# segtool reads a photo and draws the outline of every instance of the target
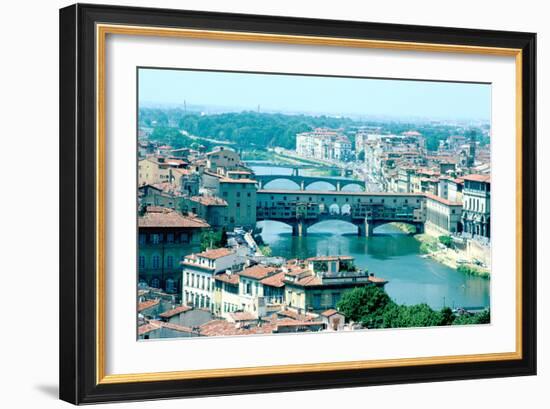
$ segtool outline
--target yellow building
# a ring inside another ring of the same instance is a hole
[[[166,158],[158,156],[150,156],[138,162],[138,186],[142,186],[146,184],[156,184],[164,182],[174,182],[177,176],[182,176],[172,170],[179,169],[183,169],[188,163],[180,159],[172,158]]]

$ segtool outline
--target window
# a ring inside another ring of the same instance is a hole
[[[172,233],[168,233],[167,236],[167,242],[169,243],[173,243],[174,241],[174,234]]]
[[[173,256],[167,256],[166,263],[167,268],[169,269],[173,268]]]
[[[236,192],[236,197],[240,197],[241,196],[241,192]]]
[[[146,243],[146,235],[144,234],[139,234],[139,245],[145,245]]]
[[[315,308],[319,308],[321,305],[321,294],[314,294],[313,297],[313,307]]]
[[[154,255],[152,258],[152,268],[154,269],[158,269],[160,266],[160,257],[158,255]]]
[[[189,238],[188,233],[181,233],[180,236],[180,242],[183,243],[187,243],[189,242]]]
[[[145,256],[139,256],[139,267],[140,269],[144,269],[145,267]]]
[[[160,242],[160,235],[158,234],[151,234],[150,239],[153,245],[154,244],[159,244]]]
[[[226,191],[225,190],[222,194],[223,197],[227,197],[228,196],[228,192]]]

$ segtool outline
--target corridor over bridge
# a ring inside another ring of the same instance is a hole
[[[358,226],[358,234],[362,236],[372,236],[374,228],[387,223],[396,222],[408,223],[416,227],[417,232],[423,232],[426,216],[426,198],[424,194],[414,193],[385,193],[329,191],[267,190],[263,189],[257,191],[257,204],[256,213],[257,221],[270,220],[282,222],[292,226],[293,235],[303,236],[307,234],[307,229],[317,223],[327,220],[343,220]]]
[[[293,171],[292,175],[285,174],[277,175],[255,175],[254,179],[258,181],[258,186],[260,190],[265,188],[271,182],[277,180],[286,180],[291,181],[297,185],[301,191],[305,191],[307,187],[315,183],[322,182],[332,185],[336,191],[341,191],[346,186],[354,185],[359,187],[363,191],[367,190],[365,182],[357,179],[339,177],[317,176],[302,176]]]

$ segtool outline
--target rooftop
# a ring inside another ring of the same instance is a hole
[[[196,257],[200,257],[214,260],[234,254],[234,253],[231,249],[225,248],[219,248],[215,249],[212,249],[204,251],[200,253],[195,254]]]
[[[214,278],[219,281],[231,284],[236,285],[240,282],[238,274],[229,274],[223,273],[221,274],[216,274]]]
[[[190,198],[190,200],[197,202],[205,206],[227,206],[227,202],[223,199],[219,197],[215,196],[194,196]]]
[[[158,299],[154,299],[156,300],[149,300],[142,302],[138,304],[138,312],[140,312],[152,307],[153,307],[159,304],[160,300]]]
[[[329,317],[335,314],[336,314],[340,313],[336,310],[334,309],[329,309],[327,310],[322,312],[321,315],[326,316],[324,317]]]
[[[479,182],[490,183],[490,175],[475,174],[471,174],[462,177],[464,180],[473,181]]]
[[[251,313],[249,312],[234,312],[229,314],[229,315],[235,322],[242,321],[254,321],[258,319]]]
[[[138,219],[138,224],[140,228],[147,227],[165,227],[188,228],[207,228],[211,226],[204,220],[195,216],[185,216],[180,213],[170,209],[159,207],[154,207],[150,206],[147,209],[145,214]]]
[[[271,334],[276,327],[270,323],[264,323],[260,326],[255,325],[245,326],[238,326],[240,325],[223,320],[213,320],[203,324],[200,328],[200,335],[207,336],[229,336],[242,335],[265,334]]]
[[[159,315],[160,317],[165,318],[169,318],[192,309],[191,307],[183,305],[164,312]]]
[[[269,286],[274,287],[283,287],[284,285],[285,272],[280,272],[267,277],[261,280],[261,284]]]
[[[260,265],[255,265],[255,266],[247,268],[240,272],[239,273],[240,276],[242,276],[255,279],[260,280],[270,275],[273,272],[277,269],[273,267],[268,267]]]
[[[458,202],[453,202],[430,193],[425,193],[425,196],[429,199],[433,200],[445,205],[450,206],[462,206],[462,203]]]

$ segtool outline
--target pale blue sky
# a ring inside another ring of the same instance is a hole
[[[491,105],[491,85],[481,84],[374,79],[286,75],[277,75],[199,71],[154,69],[139,69],[139,102],[171,105],[183,104],[184,100],[189,104],[222,106],[254,110],[260,105],[262,111],[310,112],[374,116],[385,116],[399,118],[470,119],[489,120]]]

